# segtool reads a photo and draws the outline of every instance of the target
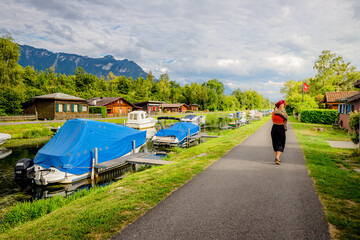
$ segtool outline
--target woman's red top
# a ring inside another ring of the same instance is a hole
[[[275,110],[272,114],[272,120],[274,124],[284,124],[284,118],[280,115],[275,114]]]

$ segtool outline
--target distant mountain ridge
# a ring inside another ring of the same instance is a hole
[[[32,66],[37,70],[45,70],[53,67],[55,72],[65,74],[67,75],[74,74],[77,67],[82,67],[87,72],[95,75],[100,78],[103,76],[106,77],[111,72],[116,76],[122,76],[131,77],[134,79],[141,77],[146,78],[147,74],[141,67],[134,62],[126,59],[124,60],[116,60],[113,56],[109,55],[102,58],[90,58],[86,56],[64,53],[54,53],[45,49],[36,48],[26,45],[19,45],[21,54],[20,59],[18,62],[22,67]]]

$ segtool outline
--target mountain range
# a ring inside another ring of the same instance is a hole
[[[134,62],[126,59],[122,60],[117,60],[111,55],[104,56],[103,58],[90,58],[90,57],[73,54],[63,53],[54,53],[45,49],[36,48],[26,45],[19,45],[21,55],[18,62],[22,67],[33,66],[35,70],[45,70],[53,67],[55,72],[65,74],[67,75],[74,74],[77,67],[82,67],[87,72],[95,75],[100,78],[104,76],[105,77],[111,72],[116,76],[122,76],[131,77],[134,79],[141,77],[146,78],[147,74],[141,67]]]

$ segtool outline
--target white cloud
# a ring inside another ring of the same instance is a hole
[[[81,0],[67,1],[34,1],[17,0],[0,3],[0,34],[9,33],[20,43],[47,49],[56,52],[65,52],[97,57],[111,54],[117,59],[132,59],[147,71],[151,70],[156,77],[167,71],[171,79],[184,82],[191,81],[201,81],[217,78],[233,88],[239,86],[244,89],[258,89],[266,96],[274,98],[273,89],[266,89],[270,85],[279,92],[281,82],[291,79],[302,79],[314,75],[313,63],[325,48],[332,50],[354,65],[360,66],[360,56],[355,52],[360,52],[360,33],[356,30],[360,23],[358,12],[360,5],[358,1],[346,0],[320,0],[286,1],[286,6],[282,0],[267,1],[263,0],[257,1],[249,0],[216,2],[208,0],[191,1],[187,0],[180,1],[110,0],[105,4],[101,1],[85,1]]]

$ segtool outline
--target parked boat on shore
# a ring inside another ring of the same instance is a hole
[[[140,131],[132,128],[111,123],[82,119],[76,119],[74,120],[68,120],[53,138],[42,148],[37,153],[33,161],[33,166],[26,161],[32,161],[31,159],[24,161],[20,160],[15,167],[15,179],[29,178],[34,180],[37,185],[45,185],[57,183],[65,184],[75,182],[90,177],[94,164],[101,163],[124,156],[132,152],[134,148],[136,153],[146,141],[146,131]],[[95,148],[98,149],[96,158]]]
[[[0,145],[2,145],[6,140],[11,139],[11,135],[10,134],[0,133]]]
[[[154,136],[152,139],[153,144],[156,145],[178,146],[181,146],[186,143],[187,139],[187,137],[190,137],[196,135],[200,133],[200,129],[198,125],[188,122],[178,122],[168,128],[159,130]],[[163,117],[159,117],[158,120],[165,119],[181,120],[179,118]]]
[[[198,116],[194,114],[189,114],[191,115],[186,115],[185,117],[181,118],[181,121],[184,122],[189,122],[194,124],[198,124],[199,118]]]
[[[143,129],[150,128],[154,127],[157,122],[157,120],[156,119],[149,116],[145,113],[147,112],[139,110],[141,111],[134,111],[129,113],[128,115],[128,119],[126,125],[126,126],[137,129]]]

